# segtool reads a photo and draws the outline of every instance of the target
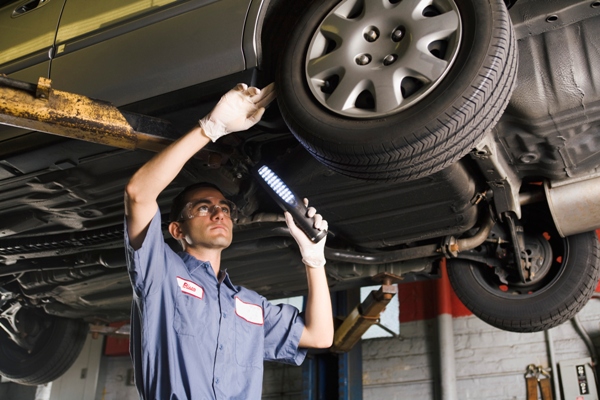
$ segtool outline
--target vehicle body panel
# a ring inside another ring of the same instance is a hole
[[[56,32],[64,1],[60,0],[49,0],[41,2],[39,6],[28,11],[19,11],[32,1],[27,0],[11,2],[0,9],[0,57],[0,73],[11,73],[15,71],[20,71],[39,65],[39,71],[46,70],[42,76],[47,76]],[[21,79],[25,76],[21,72]]]
[[[600,72],[597,67],[600,62],[600,8],[592,8],[588,2],[563,2],[562,7],[552,10],[560,17],[556,22],[549,22],[541,18],[526,20],[516,27],[522,36],[518,42],[520,55],[517,86],[508,107],[496,128],[497,136],[507,154],[508,158],[521,176],[539,176],[555,180],[561,180],[588,175],[600,165]],[[536,11],[525,6],[540,6],[540,2],[518,2],[511,11],[514,19],[520,19]]]
[[[155,8],[151,2],[127,1],[100,2],[91,8],[85,0],[68,0],[57,36],[57,55],[53,61],[51,77],[55,88],[113,102],[119,106],[212,80],[241,71],[246,67],[242,50],[242,39],[249,2],[245,0],[207,0],[174,2]],[[140,10],[130,14],[127,7],[141,6]],[[217,19],[215,15],[227,15],[226,19]]]

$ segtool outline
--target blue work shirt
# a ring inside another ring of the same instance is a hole
[[[125,223],[125,241],[128,270],[134,292],[131,319],[131,339],[130,350],[134,366],[135,382],[142,399],[260,399],[262,390],[263,359],[301,365],[307,350],[297,348],[305,323],[295,307],[287,305],[273,305],[254,291],[232,284],[227,272],[221,272],[218,280],[209,262],[203,262],[184,252],[176,253],[165,243],[162,233],[160,212],[158,210],[149,226],[144,242],[137,251],[130,246]]]

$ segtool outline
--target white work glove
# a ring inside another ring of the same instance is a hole
[[[299,227],[295,223],[291,214],[286,211],[285,216],[287,225],[293,237],[296,241],[300,249],[303,263],[307,266],[314,268],[323,268],[325,264],[324,247],[325,249],[326,236],[322,238],[319,242],[313,243]],[[315,219],[314,227],[320,230],[328,230],[328,224],[326,220],[324,220],[320,214],[316,214],[316,208],[310,207],[307,212],[307,216]],[[308,208],[308,200],[304,198],[304,203]]]
[[[275,97],[274,83],[269,84],[262,90],[255,87],[249,87],[245,84],[241,83],[224,95],[212,111],[205,117],[199,120],[199,125],[203,130],[204,134],[214,142],[221,137],[232,132],[243,131],[248,129],[258,122],[264,113],[266,107]]]

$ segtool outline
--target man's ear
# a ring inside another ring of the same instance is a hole
[[[170,222],[169,226],[168,227],[169,232],[174,239],[178,240],[182,240],[184,235],[181,229],[181,224],[178,222]]]

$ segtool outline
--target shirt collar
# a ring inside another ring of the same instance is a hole
[[[211,263],[207,261],[203,261],[199,260],[185,251],[180,251],[178,254],[184,262],[191,276],[198,268],[203,267],[204,272],[215,279],[218,284],[223,282],[231,289],[237,293],[240,288],[233,285],[228,274],[226,269],[220,270],[218,278],[214,274]]]
[[[227,272],[227,268],[219,271],[219,280],[220,282],[224,282],[229,288],[237,293],[237,291],[238,293],[240,288],[236,286],[233,285]]]
[[[212,267],[209,261],[203,261],[199,260],[185,251],[180,251],[178,254],[184,262],[187,268],[189,273],[191,274],[197,269],[201,266],[212,271]],[[212,275],[214,276],[214,272]]]

